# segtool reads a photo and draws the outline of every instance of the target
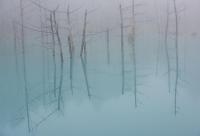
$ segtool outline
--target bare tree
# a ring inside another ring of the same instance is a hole
[[[86,40],[86,36],[87,20],[87,15],[88,13],[86,9],[84,17],[84,23],[82,35],[81,51],[80,54],[82,66],[85,80],[87,91],[89,99],[91,99],[91,94],[89,85],[87,70],[87,49],[86,44],[87,46]]]
[[[121,35],[121,68],[122,72],[121,70],[122,78],[122,94],[124,94],[125,88],[125,69],[124,54],[124,28],[123,17],[123,13],[121,3],[119,7],[120,9],[120,21],[121,25],[120,23]]]
[[[178,44],[179,32],[179,27],[178,14],[176,2],[176,0],[173,0],[174,9],[175,19],[175,47],[176,63],[176,69],[175,73],[176,71],[175,80],[175,91],[174,104],[175,108],[174,106],[174,112],[176,116],[177,113],[177,93],[178,87],[179,71],[179,53],[178,49],[179,50],[178,46],[179,42]]]
[[[165,49],[167,64],[167,74],[168,78],[167,76],[168,80],[168,89],[170,93],[171,85],[171,67],[169,53],[168,44],[168,40],[169,26],[169,1],[167,0],[167,5],[166,14],[166,18],[165,33],[165,40],[164,38],[165,42],[164,40],[165,45]]]
[[[56,50],[55,35],[55,31],[53,19],[53,15],[54,14],[50,13],[50,20],[51,28],[52,42],[53,48],[52,46],[53,51],[52,55],[53,53],[53,71],[54,69],[53,74],[53,82],[54,90],[53,88],[54,94],[55,98],[56,96],[56,92],[57,94],[56,90],[57,86],[57,76],[56,78],[57,74],[57,70],[56,59]]]
[[[19,61],[18,50],[17,41],[18,43],[17,36],[17,29],[16,22],[15,21],[12,22],[13,24],[12,23],[13,27],[13,32],[14,36],[13,34],[14,45],[14,49],[15,63],[16,70],[17,84],[19,90],[19,81],[20,77],[19,68]]]
[[[89,84],[87,70],[87,63],[86,65],[85,60],[82,56],[81,58],[81,61],[84,75],[86,87],[89,100],[90,98],[91,100],[91,94]]]
[[[84,60],[86,64],[87,62],[87,50],[86,39],[86,35],[87,21],[87,13],[88,15],[87,11],[86,9],[84,17],[84,23],[82,37],[82,41],[80,55],[82,58],[84,54]]]
[[[45,72],[46,72],[45,69],[46,68],[45,63],[45,53],[46,55],[44,44],[44,27],[42,15],[42,9],[43,8],[39,7],[40,16],[40,20],[41,34],[41,39],[42,53],[42,80],[43,84],[42,82],[43,92],[47,91],[46,90],[46,78],[45,75],[46,77]],[[45,104],[45,96],[44,94],[43,101]],[[41,3],[41,1],[39,0],[40,5]]]
[[[135,16],[135,0],[132,0],[132,35],[131,40],[132,40],[131,44],[132,42],[133,57],[133,61],[134,71],[133,69],[134,75],[134,90],[135,102],[135,106],[136,108],[138,104],[137,103],[137,69],[136,54],[135,39],[135,31],[136,27]]]
[[[107,64],[110,64],[110,30],[108,28],[106,31],[106,36],[107,50]]]
[[[25,42],[24,26],[24,13],[23,0],[20,0],[20,17],[22,26],[21,27],[21,38],[22,52],[22,56],[23,68],[22,66],[23,70],[23,77],[24,83],[25,97],[26,113],[28,126],[28,130],[30,133],[31,129],[30,120],[29,103],[29,97],[28,88],[27,75],[26,60],[26,55],[25,51],[26,53]]]
[[[64,61],[63,52],[62,45],[59,32],[59,28],[56,18],[56,10],[53,11],[53,16],[55,28],[56,35],[59,47],[60,55],[61,66],[59,67],[61,68],[60,71],[60,78],[59,85],[58,89],[59,87],[58,98],[58,110],[60,110],[62,98],[62,91],[63,77],[63,73]]]
[[[74,45],[72,31],[71,21],[70,12],[70,8],[68,5],[67,13],[68,27],[69,32],[68,39],[69,50],[70,58],[70,88],[73,96],[73,72],[74,58]]]
[[[46,58],[46,66],[47,64],[46,68],[47,72],[46,71],[47,75],[48,91],[50,91],[51,87],[50,88],[51,84],[50,86],[51,83],[49,82],[50,80],[50,59],[52,56],[53,55],[49,52],[53,49],[51,48],[49,48],[49,33],[44,33],[44,39],[46,43],[46,44],[44,45],[48,47],[46,53],[47,57]],[[49,19],[48,21],[47,19],[48,15],[48,12],[46,11],[44,11],[44,24],[43,28],[44,26],[44,31],[47,31],[51,25],[48,24]],[[51,34],[52,36],[52,31]],[[54,94],[54,91],[53,92]]]
[[[158,44],[156,58],[156,73],[155,73],[157,77],[159,70],[159,64],[160,58],[161,44],[161,36],[162,32],[161,27],[161,21],[159,12],[156,0],[155,2],[155,6],[154,6],[156,10],[156,15],[158,19],[156,22],[158,35]]]

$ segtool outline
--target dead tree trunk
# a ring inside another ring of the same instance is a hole
[[[158,17],[157,24],[158,38],[158,45],[157,49],[156,64],[156,73],[155,71],[156,76],[158,76],[159,68],[160,57],[161,45],[161,32],[162,34],[161,29],[161,25],[159,12],[157,4],[157,2],[155,2],[156,16]]]
[[[70,9],[68,5],[67,16],[69,30],[68,41],[69,48],[70,60],[70,87],[72,95],[73,95],[73,72],[74,58],[74,45],[72,31],[71,21],[70,14]]]
[[[17,81],[18,91],[19,89],[19,81],[20,77],[19,70],[19,62],[18,53],[17,40],[18,42],[17,37],[17,27],[15,22],[13,20],[13,28],[14,38],[13,36],[14,44],[14,49],[15,61],[16,73]]]
[[[56,75],[57,77],[57,72],[56,57],[56,50],[55,35],[55,29],[54,31],[55,27],[54,29],[53,15],[54,14],[50,13],[50,22],[51,28],[52,42],[53,48],[52,46],[53,51],[52,55],[53,53],[53,86],[54,88],[53,89],[55,98],[57,94],[56,89],[57,91],[57,80]]]
[[[53,15],[55,28],[56,35],[58,42],[60,54],[60,60],[61,62],[60,69],[61,67],[60,72],[60,78],[59,85],[58,89],[59,87],[58,98],[58,110],[62,109],[61,108],[62,96],[62,91],[63,77],[63,73],[64,61],[63,52],[62,45],[59,32],[59,29],[56,18],[56,11],[53,11]]]
[[[29,103],[29,97],[28,88],[27,75],[26,60],[26,55],[25,51],[26,53],[25,42],[24,26],[24,15],[23,0],[20,0],[20,17],[22,26],[21,27],[21,36],[22,52],[22,63],[23,67],[22,65],[23,73],[24,86],[25,94],[25,98],[26,114],[28,126],[28,130],[30,133],[31,129],[30,120]]]
[[[179,30],[179,28],[178,23],[179,25],[178,18],[178,13],[176,4],[176,0],[173,0],[174,9],[175,17],[175,49],[176,65],[176,69],[175,73],[176,71],[175,75],[176,73],[175,78],[175,91],[174,104],[175,108],[174,106],[174,112],[176,116],[177,113],[177,94],[178,86],[179,70],[179,57],[178,40],[179,36],[178,38]]]
[[[133,63],[134,71],[133,69],[134,75],[134,90],[135,102],[135,106],[136,108],[138,104],[137,103],[137,69],[136,54],[135,39],[135,27],[136,29],[135,24],[135,2],[136,1],[132,0],[132,43],[133,57]]]
[[[84,75],[86,87],[87,89],[88,98],[91,99],[91,94],[89,84],[87,70],[87,63],[86,65],[85,60],[82,56],[81,58],[81,61]]]
[[[120,17],[121,27],[120,25],[121,33],[121,67],[122,81],[122,96],[124,94],[125,88],[125,71],[124,56],[124,33],[123,18],[123,13],[121,3],[120,5]]]
[[[81,61],[84,75],[85,81],[86,86],[89,99],[91,99],[91,94],[89,85],[87,70],[87,55],[86,40],[86,36],[87,20],[87,9],[85,12],[84,19],[84,23],[82,37],[81,49],[80,54]]]
[[[165,49],[167,64],[167,74],[168,78],[167,76],[168,80],[168,89],[170,93],[171,85],[171,69],[170,71],[171,67],[169,54],[168,43],[168,39],[169,25],[169,2],[167,2],[167,12],[166,10],[167,15],[166,19],[165,34]]]
[[[45,53],[46,55],[44,44],[44,32],[43,28],[44,24],[43,26],[42,14],[42,10],[41,6],[39,10],[40,12],[40,25],[41,29],[40,27],[41,31],[41,39],[42,53],[42,81],[43,93],[45,94],[46,88],[46,77],[45,74],[46,76],[45,71],[46,73],[45,68],[46,68],[45,63]],[[43,102],[45,105],[45,95],[43,97]],[[41,4],[41,1],[38,2]]]
[[[45,73],[47,73],[47,77],[48,91],[52,90],[51,89],[50,85],[51,87],[51,83],[48,81],[52,80],[50,78],[50,60],[51,56],[48,48],[46,54],[47,54],[46,61],[46,66],[47,64],[46,68],[47,72]],[[44,27],[47,32],[49,25],[48,27],[48,22],[47,17],[48,15],[46,10],[44,13],[44,19],[45,17],[44,22]],[[44,37],[46,44],[44,44],[49,46],[49,33],[45,33]]]
[[[82,36],[82,41],[80,55],[82,58],[84,54],[84,62],[87,63],[87,51],[86,38],[86,34],[87,20],[87,9],[85,12],[84,20],[84,24]]]
[[[109,66],[110,62],[110,30],[108,28],[106,31],[106,36],[107,50],[107,63]]]

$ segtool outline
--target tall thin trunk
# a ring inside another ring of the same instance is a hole
[[[155,2],[156,15],[158,18],[157,22],[158,36],[158,45],[157,49],[156,64],[156,73],[155,73],[157,77],[159,70],[159,65],[160,57],[161,43],[161,25],[159,12],[156,0]]]
[[[122,69],[121,67],[122,72],[121,70],[122,74],[122,94],[124,94],[125,82],[125,71],[124,56],[124,33],[123,18],[123,13],[121,3],[120,5],[120,15],[121,27],[120,25],[121,29],[121,65]]]
[[[56,57],[56,50],[55,35],[54,24],[53,19],[53,15],[54,14],[50,13],[50,17],[51,31],[52,38],[53,52],[52,51],[53,57],[53,85],[54,89],[53,87],[54,95],[56,98],[57,93],[56,91],[57,89],[56,85],[57,87],[57,80],[56,75],[57,77],[57,72]]]
[[[91,99],[91,94],[89,84],[88,78],[87,74],[88,76],[87,71],[87,63],[86,65],[85,60],[82,56],[81,59],[81,61],[84,75],[86,87],[87,88],[88,98]]]
[[[20,11],[21,25],[22,23],[21,30],[21,36],[22,52],[22,57],[23,67],[22,65],[23,71],[23,77],[24,83],[25,97],[26,113],[28,126],[28,130],[30,133],[31,129],[30,120],[29,103],[29,97],[28,88],[27,75],[26,60],[26,55],[25,51],[26,51],[25,45],[25,41],[24,26],[24,13],[23,4],[23,0],[20,0]]]
[[[45,72],[46,72],[45,69],[46,68],[45,63],[45,53],[46,55],[44,44],[44,29],[43,31],[44,27],[43,29],[44,24],[43,26],[42,14],[42,10],[41,6],[39,10],[40,12],[40,20],[41,34],[41,39],[42,53],[42,82],[43,92],[45,95],[46,87],[46,83],[45,79],[46,81]],[[44,105],[45,103],[45,96],[44,94],[43,99]],[[41,3],[41,1],[39,0],[40,5]]]
[[[69,30],[68,41],[69,48],[70,60],[70,87],[72,95],[73,95],[73,72],[74,58],[74,51],[73,38],[72,31],[71,22],[70,13],[70,9],[68,5],[67,16]]]
[[[48,90],[49,92],[51,90],[51,86],[50,88],[51,84],[49,83],[50,79],[50,55],[49,57],[50,53],[48,48],[46,53],[47,55],[46,61],[47,69],[46,67],[47,71],[47,76]],[[47,15],[46,10],[44,14],[45,18],[44,23],[45,30],[48,30],[48,23],[46,17],[47,19]],[[45,36],[45,40],[46,44],[44,45],[48,45],[49,43],[49,34],[47,33],[43,36]]]
[[[73,45],[72,40],[69,35],[68,37],[68,41],[70,53],[70,87],[72,95],[73,95],[73,65],[74,59],[73,54],[73,50],[72,47],[73,49],[72,45],[73,47],[72,43]]]
[[[169,2],[167,2],[167,12],[166,10],[167,14],[166,20],[165,33],[165,50],[167,62],[167,69],[168,83],[168,89],[170,93],[171,85],[171,69],[170,71],[171,67],[169,54],[168,43],[168,39],[169,25]]]
[[[17,83],[18,91],[19,89],[19,81],[20,77],[19,70],[19,59],[18,54],[17,39],[17,27],[14,21],[13,22],[13,28],[14,38],[13,36],[14,40],[13,38],[14,42],[14,48],[15,62],[16,71]]]
[[[87,55],[86,40],[86,36],[87,20],[87,9],[85,12],[84,19],[84,23],[82,37],[81,49],[80,54],[81,61],[84,75],[85,81],[86,86],[89,99],[91,99],[91,94],[89,84],[87,73]]]
[[[80,54],[81,58],[84,54],[84,62],[87,63],[87,49],[86,45],[87,47],[86,42],[86,34],[87,20],[87,11],[86,9],[84,19],[84,23],[82,37],[81,51]]]
[[[110,30],[108,28],[106,31],[106,36],[107,50],[107,63],[109,66],[110,62]]]
[[[137,69],[136,54],[135,39],[135,28],[136,28],[135,24],[136,26],[135,21],[135,0],[132,0],[132,43],[133,55],[133,59],[134,71],[133,69],[134,75],[134,90],[135,102],[135,106],[136,108],[138,104],[137,103]]]
[[[56,33],[57,38],[60,52],[60,60],[61,62],[60,69],[61,67],[60,72],[60,78],[59,85],[58,89],[59,87],[58,98],[58,110],[62,109],[61,108],[62,95],[62,91],[63,77],[63,72],[64,68],[63,70],[64,65],[64,61],[63,52],[62,45],[59,32],[59,28],[56,20],[56,11],[53,12],[54,22]]]
[[[177,94],[178,86],[179,70],[179,54],[178,49],[179,51],[178,46],[178,37],[179,31],[178,26],[179,28],[178,23],[179,23],[178,20],[178,13],[177,11],[176,0],[173,0],[174,5],[175,21],[175,49],[176,55],[175,53],[176,57],[176,68],[175,83],[175,91],[174,104],[175,108],[174,106],[174,112],[176,116],[177,112]]]

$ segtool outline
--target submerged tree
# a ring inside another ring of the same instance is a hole
[[[179,34],[179,27],[178,14],[176,2],[176,0],[173,0],[174,11],[175,17],[175,56],[176,62],[175,77],[175,94],[174,101],[175,105],[174,109],[175,107],[174,112],[176,116],[177,113],[177,93],[178,87],[179,71],[179,48],[178,46],[179,42],[178,44]]]
[[[123,17],[123,13],[121,3],[119,7],[120,9],[120,23],[121,37],[121,67],[122,81],[122,96],[124,94],[125,88],[125,64],[124,60],[125,62],[124,55],[124,26]]]
[[[87,21],[87,15],[88,13],[86,9],[84,17],[84,23],[82,35],[82,39],[81,48],[80,55],[82,58],[84,54],[84,60],[86,64],[87,62],[87,48],[86,39],[86,35]]]
[[[62,98],[62,93],[63,77],[63,72],[64,68],[63,70],[64,65],[64,61],[63,52],[62,45],[59,32],[59,28],[56,18],[56,10],[53,11],[53,16],[55,28],[55,32],[57,39],[59,47],[60,59],[61,62],[60,67],[60,79],[58,89],[59,93],[58,91],[58,110],[60,110]]]
[[[47,11],[44,11],[44,26],[43,24],[44,31],[49,31],[49,33],[44,33],[44,41],[46,44],[44,46],[48,47],[46,53],[46,66],[47,64],[46,68],[47,72],[46,72],[48,87],[47,85],[49,93],[51,89],[50,85],[51,87],[51,83],[49,81],[51,80],[50,75],[50,65],[51,67],[50,60],[51,56],[52,58],[52,53],[49,51],[52,51],[52,48],[49,47],[49,36],[53,35],[52,34],[51,30],[50,32],[49,29],[49,25],[50,27],[52,26],[48,24],[49,21],[47,20],[48,14],[48,13]],[[53,92],[54,94],[54,91]]]
[[[131,33],[129,39],[130,37],[129,41],[130,39],[129,43],[130,42],[132,46],[133,62],[133,67],[134,67],[133,71],[134,75],[133,76],[134,80],[133,84],[134,88],[135,104],[135,106],[136,108],[138,104],[137,103],[137,66],[136,57],[136,53],[135,38],[135,31],[136,27],[135,14],[135,0],[132,0],[132,19],[131,23],[132,21],[131,29]]]
[[[110,64],[110,30],[108,28],[106,31],[106,39],[107,49],[106,47],[107,51],[107,64]]]
[[[86,86],[88,98],[91,99],[91,94],[89,84],[87,70],[87,65],[84,58],[82,57],[81,56],[81,60],[83,71],[84,77]]]
[[[161,20],[158,8],[157,3],[155,0],[155,6],[154,6],[156,10],[156,15],[158,19],[156,22],[158,35],[158,43],[157,52],[156,56],[157,54],[156,59],[156,72],[155,73],[157,77],[159,70],[160,55],[161,51],[160,53],[161,49],[161,43],[162,45],[161,40],[161,36],[162,32],[161,27]]]
[[[50,25],[51,29],[52,41],[52,47],[53,45],[52,49],[53,53],[52,51],[53,57],[53,87],[54,95],[56,98],[57,91],[56,93],[57,88],[56,84],[57,86],[57,78],[56,80],[57,72],[56,57],[56,50],[55,35],[55,31],[53,19],[53,15],[54,14],[50,13]]]
[[[86,43],[87,45],[86,41],[86,37],[87,21],[87,17],[88,13],[86,9],[84,17],[84,23],[82,35],[81,51],[80,54],[82,66],[84,75],[85,81],[86,86],[89,99],[91,99],[91,94],[89,85],[87,70],[87,52]]]
[[[74,48],[74,44],[72,30],[71,22],[70,11],[70,7],[68,6],[67,12],[67,16],[68,30],[69,31],[68,38],[69,53],[70,57],[70,87],[72,95],[73,95],[73,72],[74,58],[74,52],[75,54]]]
[[[169,53],[168,40],[169,26],[169,1],[167,0],[166,16],[165,33],[165,40],[164,38],[165,51],[167,63],[167,74],[168,78],[167,76],[168,80],[168,89],[170,93],[171,85],[171,70],[170,57]]]
[[[21,27],[21,37],[22,53],[22,63],[23,75],[24,85],[25,97],[26,113],[28,127],[29,133],[31,130],[30,118],[29,103],[29,95],[28,88],[27,75],[26,60],[26,55],[25,40],[24,25],[24,13],[23,0],[20,0],[20,11]]]
[[[15,63],[16,74],[17,80],[17,86],[19,90],[19,82],[20,78],[19,67],[19,59],[18,52],[18,48],[17,41],[18,43],[17,33],[17,29],[16,22],[14,21],[12,22],[13,28],[13,37],[14,49]]]
[[[46,89],[46,79],[45,68],[46,68],[45,64],[46,62],[45,61],[46,57],[45,56],[46,52],[44,41],[45,43],[44,36],[45,36],[44,33],[44,25],[42,15],[42,9],[40,6],[39,10],[40,14],[40,23],[41,35],[41,39],[42,53],[42,81],[43,93],[45,93]],[[45,94],[43,97],[43,101],[45,104]],[[39,4],[40,3],[42,2],[39,0]]]

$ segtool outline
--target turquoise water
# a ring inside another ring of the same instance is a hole
[[[28,132],[25,105],[25,101],[22,76],[21,78],[22,71],[20,69],[20,77],[16,77],[14,56],[10,55],[12,48],[8,49],[9,52],[2,54],[1,61],[1,71],[0,114],[0,136],[24,136],[28,135],[41,136],[53,136],[57,135],[62,136],[132,136],[200,136],[200,107],[199,109],[200,99],[199,86],[198,82],[200,78],[198,71],[199,63],[197,47],[197,39],[189,40],[180,46],[191,45],[187,49],[187,56],[185,61],[181,60],[181,78],[178,89],[177,103],[178,105],[178,112],[176,116],[174,114],[174,98],[173,83],[169,94],[167,83],[165,57],[162,48],[159,64],[159,70],[158,75],[155,75],[156,53],[156,40],[149,35],[148,38],[143,37],[139,37],[137,41],[137,67],[138,91],[137,95],[138,107],[134,107],[133,76],[130,45],[126,43],[125,48],[126,53],[125,58],[125,94],[121,95],[121,81],[120,42],[118,37],[111,39],[111,63],[109,66],[106,61],[105,45],[104,38],[100,36],[100,40],[91,41],[88,45],[88,57],[87,68],[89,84],[92,97],[89,99],[87,95],[87,91],[80,59],[78,54],[79,50],[79,46],[76,47],[76,53],[74,65],[74,95],[71,94],[69,80],[69,57],[65,51],[65,55],[63,89],[62,88],[63,98],[61,111],[56,111],[57,101],[53,95],[52,88],[53,88],[51,52],[46,53],[45,72],[45,83],[42,79],[42,66],[41,53],[37,51],[40,47],[28,45],[27,61],[30,115],[31,132]],[[186,66],[185,70],[182,69],[185,64]],[[60,80],[58,75],[57,80]],[[45,86],[43,89],[43,82]]]
[[[137,93],[134,92],[134,70],[132,49],[129,42],[132,23],[131,0],[41,0],[41,5],[45,7],[40,11],[38,5],[31,1],[39,2],[39,0],[22,0],[24,9],[25,55],[28,92],[28,101],[26,98],[24,86],[21,35],[20,5],[19,0],[0,0],[0,136],[200,136],[200,83],[200,61],[199,56],[200,46],[199,27],[200,21],[198,16],[200,0],[177,0],[179,35],[178,39],[179,71],[178,88],[176,98],[174,89],[175,81],[175,23],[173,1],[169,1],[169,33],[168,42],[171,70],[171,84],[169,93],[167,73],[167,65],[164,42],[164,37],[166,21],[166,5],[168,0],[136,0],[135,6],[136,14],[134,25],[135,29],[136,62],[137,66],[136,79],[137,77]],[[54,70],[52,50],[52,33],[45,33],[43,47],[41,41],[41,18],[46,31],[50,31],[50,12],[45,8],[54,9],[58,6],[56,17],[61,38],[63,50],[64,63],[62,92],[60,102],[58,99],[58,90],[60,78],[60,68],[59,47],[56,39],[56,81],[57,95],[54,94]],[[73,95],[70,86],[70,60],[68,42],[67,36],[69,35],[67,21],[67,15],[62,12],[67,10],[69,3],[71,11],[76,11],[71,14],[72,31],[74,40],[75,52],[73,70]],[[122,77],[120,27],[119,4],[122,4],[124,16],[124,52],[125,66],[124,73],[125,77],[124,82],[124,94],[122,94]],[[86,41],[87,43],[87,63],[83,63],[80,58],[80,51],[82,39],[83,23],[85,8],[89,11],[87,23]],[[105,29],[110,28],[110,64],[107,63],[107,53],[106,36]],[[17,28],[16,30],[17,50],[15,55],[14,45],[13,20]],[[16,62],[16,57],[18,57],[18,65]],[[62,105],[58,108],[58,102]],[[175,109],[177,110],[176,116]],[[27,115],[28,110],[29,118]]]

